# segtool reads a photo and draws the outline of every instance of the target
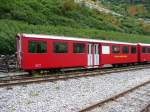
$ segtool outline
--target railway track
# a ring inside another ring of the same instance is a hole
[[[134,66],[124,67],[118,68],[106,69],[100,70],[90,71],[76,72],[72,72],[60,74],[55,74],[51,76],[49,75],[44,75],[40,77],[35,78],[35,77],[24,76],[22,77],[23,76],[18,77],[14,76],[8,77],[5,79],[3,76],[3,79],[0,79],[0,87],[9,86],[25,84],[36,83],[40,82],[51,81],[64,80],[76,78],[85,77],[89,77],[99,75],[109,74],[112,73],[123,72],[127,71],[136,70],[150,68],[150,64],[146,64],[148,65],[140,65]]]
[[[141,112],[150,112],[150,104],[146,106]]]
[[[108,98],[104,100],[91,105],[79,111],[82,112],[99,112],[106,111],[104,112],[111,111],[115,111],[115,107],[118,112],[121,111],[130,111],[129,109],[134,106],[135,106],[136,110],[135,110],[137,112],[150,112],[150,84],[150,80],[148,81],[147,81],[134,87],[122,92],[118,94]],[[120,111],[117,107],[117,105],[120,109]],[[137,103],[134,102],[139,102]],[[133,112],[134,110],[132,109]],[[143,107],[144,106],[146,107]]]

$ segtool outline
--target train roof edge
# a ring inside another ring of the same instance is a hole
[[[17,36],[21,37],[36,38],[52,39],[65,40],[81,41],[94,42],[110,43],[119,44],[135,45],[139,44],[140,45],[146,46],[150,46],[150,44],[140,43],[136,43],[124,42],[107,40],[92,39],[81,38],[77,37],[63,36],[50,35],[38,34],[30,34],[22,33],[18,33]]]

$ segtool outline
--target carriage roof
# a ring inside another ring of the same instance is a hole
[[[81,38],[73,37],[59,36],[48,35],[34,34],[18,34],[18,36],[31,38],[35,38],[48,39],[64,40],[65,40],[80,41],[85,42],[89,42],[102,43],[106,43],[119,44],[134,45],[138,45],[135,43],[121,42],[117,41],[113,41],[103,40],[93,39]],[[147,43],[146,45],[148,45]]]

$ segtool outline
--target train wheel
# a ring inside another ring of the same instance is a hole
[[[118,68],[120,66],[117,64],[113,64],[114,69],[115,68]]]

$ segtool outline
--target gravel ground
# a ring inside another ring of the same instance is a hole
[[[15,86],[11,88],[0,88],[0,111],[3,112],[56,112],[76,112],[85,107],[116,94],[121,92],[143,82],[150,80],[150,69],[143,69],[145,70],[132,71],[128,72],[116,73],[100,76],[89,77],[76,79],[72,79],[65,81],[49,82],[36,84],[32,84],[23,86]]]
[[[120,97],[117,99],[111,102],[105,104],[100,107],[98,107],[90,111],[91,112],[142,112],[142,110],[150,104],[150,84],[146,85],[137,89],[138,90],[133,91],[122,97]]]

